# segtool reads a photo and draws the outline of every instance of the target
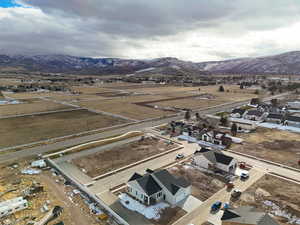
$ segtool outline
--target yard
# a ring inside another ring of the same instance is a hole
[[[238,145],[234,144],[231,146],[231,150],[251,155],[268,160],[284,164],[296,168],[300,168],[298,164],[298,160],[300,160],[300,151],[299,147],[300,143],[300,134],[291,132],[274,129],[258,128],[255,133],[243,134],[239,136],[245,140],[243,145]]]
[[[105,173],[125,166],[149,157],[172,149],[178,146],[175,144],[170,144],[163,140],[159,139],[155,137],[148,137],[143,140],[136,141],[125,144],[103,151],[83,157],[72,160],[73,163],[80,168],[84,168],[89,176],[94,177],[98,176]]]
[[[274,215],[278,215],[277,219],[283,224],[295,224],[291,218],[285,218],[286,216],[289,217],[288,215],[298,218],[298,225],[300,221],[300,185],[291,182],[269,175],[265,175],[253,185],[244,192],[241,197],[239,201],[235,203],[235,206],[244,205],[248,205],[253,206],[259,209]]]
[[[171,173],[176,176],[181,176],[183,177],[192,184],[192,195],[202,201],[206,200],[220,190],[225,186],[225,183],[213,175],[202,172],[200,170],[196,169],[189,165],[177,165],[167,170]]]
[[[90,112],[86,110],[75,110],[77,111],[62,112],[47,114],[32,116],[17,117],[15,118],[0,119],[0,133],[1,139],[0,146],[1,148],[29,143],[57,137],[65,136],[85,131],[108,127],[119,124],[126,123],[126,120]]]

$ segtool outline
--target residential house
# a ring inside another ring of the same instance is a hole
[[[300,109],[300,101],[298,100],[299,101],[288,102],[287,104],[288,108],[295,109]]]
[[[204,129],[199,133],[198,138],[199,139],[203,141],[211,143],[217,145],[228,146],[232,143],[232,139],[226,135],[226,133],[221,132],[214,130],[208,131],[210,130]]]
[[[27,208],[28,208],[28,203],[26,199],[23,199],[23,197],[20,197],[12,199],[2,202],[0,202],[0,218],[1,218],[8,215],[12,214],[18,211],[23,210]]]
[[[241,206],[241,207],[234,209],[229,209],[225,210],[222,217],[221,216],[222,225],[279,225],[279,223],[268,214],[264,212],[260,212],[255,209],[254,207],[246,206]]]
[[[237,126],[239,131],[241,129],[250,130],[255,130],[257,127],[258,122],[257,121],[249,120],[241,118],[230,118],[228,119],[230,128],[234,122]]]
[[[239,108],[235,108],[237,109],[233,109],[230,115],[230,117],[237,118],[242,118],[246,111],[245,109]]]
[[[266,115],[266,113],[262,111],[256,110],[249,110],[244,116],[243,118],[249,120],[257,121],[261,121],[264,120],[264,119]]]
[[[281,124],[283,120],[283,118],[284,118],[282,114],[279,114],[269,113],[267,117],[265,119],[266,122],[268,122],[272,123]]]
[[[141,202],[146,205],[151,205],[161,201],[165,201],[174,206],[181,201],[188,197],[191,193],[191,184],[182,177],[176,177],[172,175],[165,169],[156,171],[147,170],[147,173],[143,176],[137,173],[132,176],[127,183],[127,192],[128,194]]]
[[[228,173],[232,173],[234,174],[238,164],[238,161],[232,157],[226,155],[221,152],[217,151],[205,151],[204,153],[198,152],[194,154],[193,160],[193,164],[202,168],[209,169],[216,171],[222,171]]]
[[[298,116],[288,116],[285,118],[284,125],[289,126],[297,127],[300,128],[300,117]]]

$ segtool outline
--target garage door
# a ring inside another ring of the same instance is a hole
[[[176,203],[177,203],[183,200],[186,196],[186,195],[184,192],[182,193],[177,196],[176,196],[175,200],[176,198]]]

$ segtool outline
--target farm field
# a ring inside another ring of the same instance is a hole
[[[94,154],[89,155],[72,160],[72,163],[79,167],[84,169],[90,177],[95,177],[105,173],[122,167],[141,160],[149,157],[169,150],[178,146],[175,144],[169,144],[162,140],[155,137],[146,137],[144,140],[136,141],[109,149],[106,151],[101,151]]]
[[[103,100],[99,101],[98,100],[90,101],[84,101],[79,103],[80,106],[96,110],[101,110],[107,112],[113,113],[127,117],[133,119],[141,120],[164,116],[172,113],[173,112],[168,112],[157,109],[152,108],[133,104],[137,102],[141,102],[146,99],[150,101],[155,100],[159,100],[163,96],[148,96],[132,96],[110,99]]]
[[[86,110],[78,110],[74,111],[53,113],[33,116],[27,116],[14,118],[0,119],[0,131],[1,139],[0,146],[1,148],[29,143],[43,140],[51,138],[58,137],[91,130],[113,126],[127,122],[126,120],[90,112]]]
[[[265,175],[253,185],[244,192],[241,196],[240,200],[234,204],[235,206],[246,205],[254,206],[260,210],[270,213],[274,215],[276,211],[276,213],[284,215],[290,214],[300,219],[300,195],[299,188],[300,190],[300,185],[291,182],[269,175]],[[282,225],[287,224],[292,224],[288,219],[281,216],[277,216],[275,217]]]
[[[294,167],[299,169],[298,161],[300,158],[300,151],[299,147],[300,141],[300,134],[291,132],[274,129],[258,128],[255,133],[246,134],[238,135],[245,140],[243,145],[239,145],[233,144],[231,150],[247,154],[268,160],[275,162],[281,163],[288,166]]]
[[[39,99],[26,99],[22,100],[21,98],[21,102],[20,104],[0,105],[0,116],[9,116],[14,115],[27,114],[39,112],[44,112],[51,111],[68,109],[72,109],[73,107],[61,104],[43,100]]]

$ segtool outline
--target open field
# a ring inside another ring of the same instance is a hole
[[[84,168],[90,177],[94,177],[130,164],[141,160],[160,153],[167,151],[178,146],[174,144],[169,144],[164,141],[154,137],[148,137],[143,140],[136,141],[125,144],[106,150],[79,158],[72,160],[73,163],[80,168]]]
[[[18,104],[2,105],[0,105],[0,116],[8,116],[13,115],[28,114],[32,113],[41,112],[53,111],[58,110],[71,109],[72,107],[65,105],[57,103],[46,101],[39,99],[26,99],[22,100],[23,99],[19,100],[23,103]]]
[[[270,213],[274,215],[275,211],[278,213],[285,212],[284,214],[292,214],[300,219],[300,195],[299,188],[300,190],[300,185],[269,175],[265,175],[253,185],[244,192],[241,197],[239,201],[234,204],[237,205],[248,205],[253,206],[263,211]],[[285,218],[279,216],[275,218],[283,224],[288,224],[289,221]]]
[[[196,169],[188,165],[177,165],[167,170],[171,173],[176,176],[181,176],[183,177],[192,184],[192,195],[202,201],[206,200],[217,192],[225,186],[225,183],[217,178],[210,174],[207,174]]]
[[[6,147],[24,144],[43,140],[51,138],[63,136],[81,132],[91,130],[107,127],[119,124],[126,123],[126,120],[121,119],[104,115],[93,113],[86,110],[75,110],[77,111],[64,112],[60,112],[56,113],[31,116],[20,117],[16,118],[0,119],[0,134],[1,138],[0,147]]]
[[[299,147],[300,143],[300,134],[291,132],[274,129],[258,128],[256,132],[248,134],[242,134],[238,136],[245,140],[243,145],[239,145],[233,144],[231,150],[251,155],[287,165],[292,167],[299,168],[298,161],[300,158],[300,151]]]
[[[28,200],[30,205],[28,209],[20,211],[5,218],[7,218],[19,225],[25,225],[31,220],[39,221],[46,213],[41,211],[42,206],[48,201],[50,201],[47,206],[51,209],[55,206],[59,206],[63,207],[63,212],[58,218],[50,222],[49,225],[52,225],[62,221],[66,224],[75,225],[91,225],[100,224],[96,222],[96,217],[89,216],[89,211],[88,206],[84,204],[83,199],[78,195],[71,198],[76,204],[72,203],[69,196],[72,192],[72,188],[64,186],[62,181],[56,182],[57,177],[53,177],[49,170],[37,175],[23,175],[20,171],[26,167],[28,162],[23,162],[18,164],[18,168],[13,168],[7,165],[1,165],[0,188],[0,192],[5,192],[9,190],[14,190],[3,195],[1,193],[0,201],[8,200],[14,198],[22,196],[24,190],[34,186],[42,186],[43,190],[34,194],[29,196]]]
[[[130,118],[139,120],[153,118],[162,116],[170,114],[170,112],[160,111],[162,110],[147,107],[134,104],[136,102],[140,102],[144,100],[157,100],[163,97],[161,96],[127,96],[129,97],[124,97],[120,98],[103,100],[89,101],[80,102],[79,106],[84,107],[86,107],[91,109],[100,110],[124,116]]]

